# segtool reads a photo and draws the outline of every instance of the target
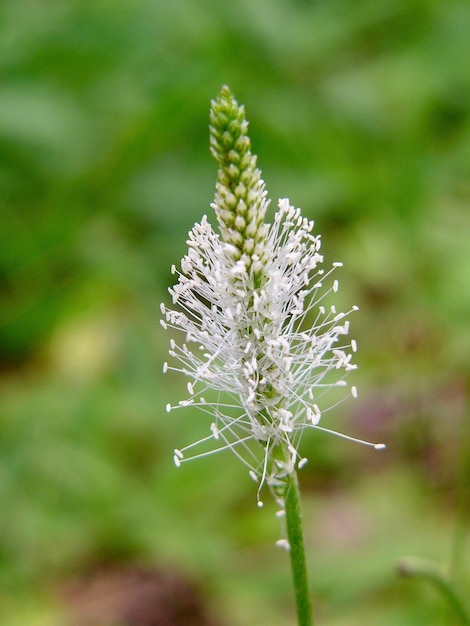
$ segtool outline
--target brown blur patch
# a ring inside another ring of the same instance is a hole
[[[126,567],[100,570],[73,583],[66,589],[65,598],[70,614],[70,626],[219,626],[219,622],[213,621],[206,606],[201,592],[195,585],[180,574],[163,569],[159,570],[145,567]]]

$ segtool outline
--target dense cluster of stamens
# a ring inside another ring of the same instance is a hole
[[[288,475],[307,461],[299,453],[300,440],[305,429],[312,428],[334,432],[319,424],[321,415],[332,406],[324,406],[323,396],[333,388],[344,387],[343,396],[357,396],[356,388],[347,386],[346,375],[356,367],[351,361],[357,343],[347,339],[349,328],[348,313],[339,312],[325,303],[338,288],[338,281],[331,276],[340,263],[336,263],[326,271],[322,269],[321,240],[313,231],[313,221],[308,220],[285,199],[279,201],[273,224],[265,224],[264,217],[267,205],[263,183],[248,141],[243,111],[225,88],[211,109],[211,145],[220,166],[214,207],[219,223],[220,235],[215,232],[205,216],[189,233],[188,251],[181,263],[181,270],[171,269],[178,277],[176,285],[169,290],[175,309],[162,305],[162,326],[184,332],[186,338],[182,344],[172,340],[169,351],[173,365],[164,364],[164,369],[180,372],[188,377],[188,397],[175,406],[167,405],[167,411],[190,405],[198,407],[212,417],[208,436],[174,452],[176,466],[188,460],[229,448],[249,467],[250,476],[261,486],[266,482],[278,499],[282,499],[282,488]]]

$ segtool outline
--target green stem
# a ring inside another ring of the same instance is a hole
[[[427,580],[432,583],[445,599],[456,615],[463,626],[470,626],[470,617],[460,597],[456,591],[452,583],[438,567],[433,563],[422,559],[410,557],[401,561],[398,566],[399,572],[403,575],[417,577]]]
[[[470,493],[468,487],[468,477],[470,474],[470,412],[467,403],[470,396],[470,379],[466,380],[463,392],[465,405],[462,417],[458,439],[460,443],[459,449],[457,495],[456,510],[456,519],[450,564],[450,575],[453,580],[459,580],[462,576],[462,563],[465,553],[465,544],[468,532],[467,525],[468,513],[470,510]]]
[[[290,477],[289,485],[287,489],[285,504],[286,515],[287,535],[290,547],[290,557],[296,601],[298,626],[312,626],[313,622],[311,604],[309,595],[305,554],[302,526],[302,521],[297,476],[294,471]]]

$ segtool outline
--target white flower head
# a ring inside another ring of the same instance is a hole
[[[347,339],[349,328],[348,316],[357,306],[342,314],[324,303],[337,290],[339,282],[331,276],[340,263],[322,270],[321,238],[313,232],[314,222],[301,216],[300,209],[291,206],[288,199],[280,199],[272,225],[264,222],[268,204],[264,183],[251,150],[243,108],[238,105],[226,86],[211,107],[211,151],[220,165],[213,207],[221,233],[216,233],[205,216],[189,233],[187,253],[181,261],[181,270],[173,269],[179,280],[170,290],[175,310],[162,305],[163,325],[185,333],[183,343],[171,342],[169,353],[174,365],[164,364],[164,370],[178,371],[188,377],[188,397],[175,406],[167,405],[167,411],[190,405],[198,407],[212,417],[207,437],[174,452],[175,465],[221,450],[230,449],[248,466],[250,475],[261,486],[266,482],[280,502],[286,477],[307,462],[298,450],[304,429],[332,430],[320,425],[322,414],[332,406],[325,404],[326,394],[333,388],[343,387],[346,395],[357,396],[357,388],[347,386],[346,375],[356,367],[351,361],[357,343]],[[384,444],[367,444],[381,449]],[[356,439],[336,432],[347,439]]]

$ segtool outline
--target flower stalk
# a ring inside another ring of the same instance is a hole
[[[307,572],[302,525],[302,518],[300,504],[300,497],[298,485],[297,475],[294,471],[291,475],[285,502],[287,535],[288,539],[292,574],[295,593],[297,616],[299,626],[311,626],[313,623],[311,603],[309,593]]]

